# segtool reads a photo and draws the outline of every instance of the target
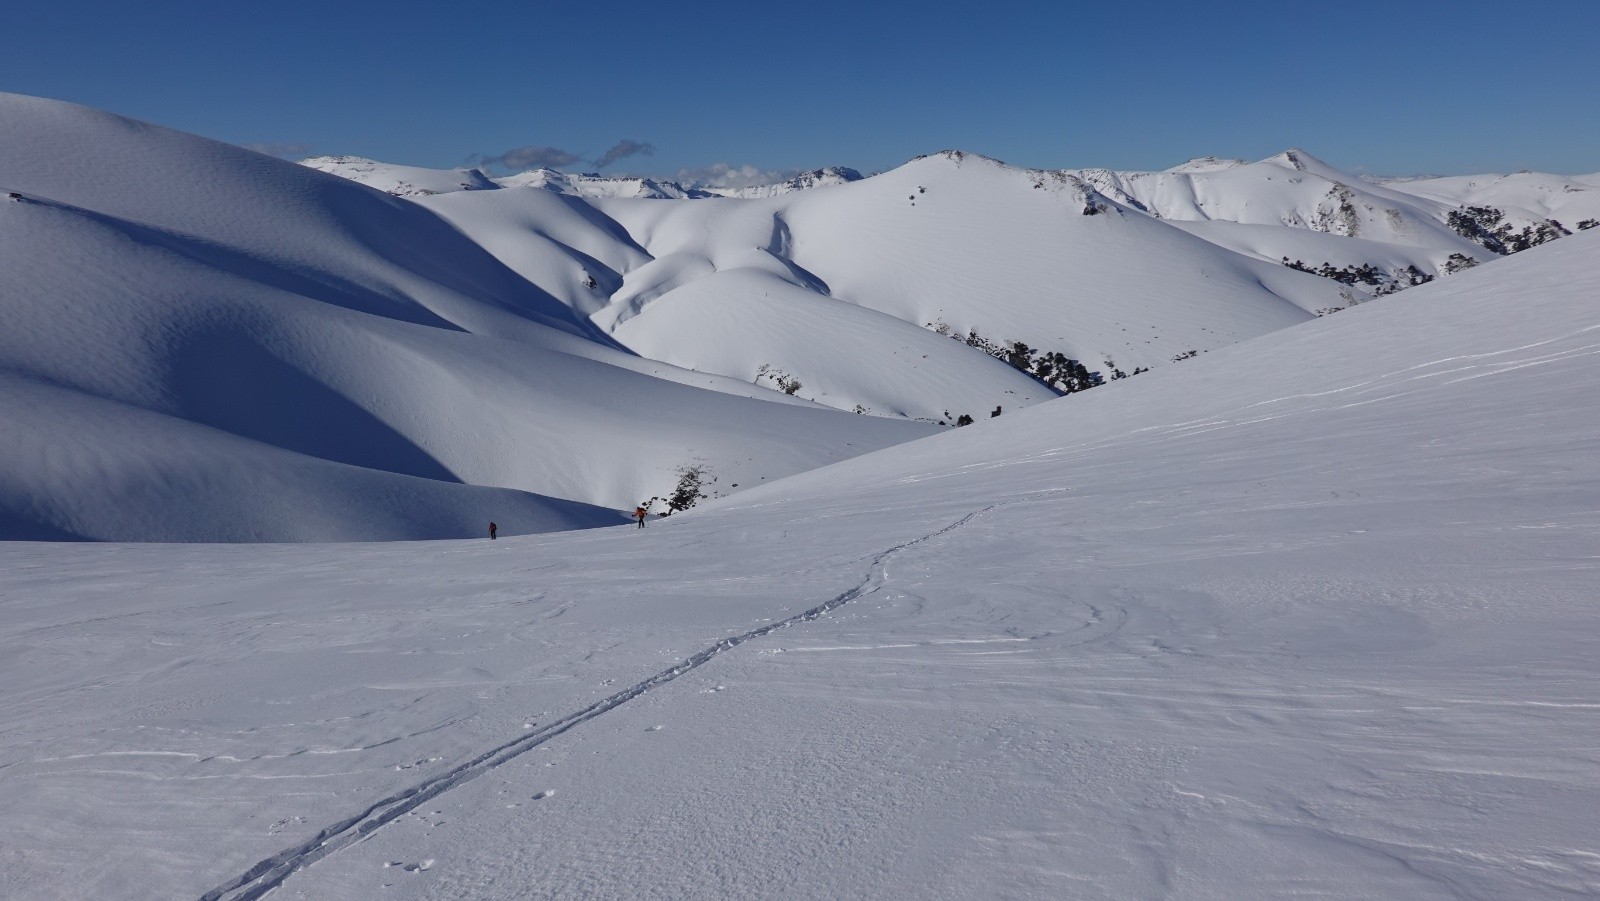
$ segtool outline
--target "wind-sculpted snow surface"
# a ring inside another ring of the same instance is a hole
[[[722,492],[926,434],[929,426],[839,414],[748,383],[644,360],[622,348],[588,321],[585,309],[518,275],[443,219],[417,204],[261,154],[67,104],[3,94],[0,104],[9,140],[0,147],[0,176],[15,199],[0,203],[0,423],[0,538],[278,541],[424,538],[481,534],[492,519],[508,534],[611,524],[642,500],[669,492],[685,466],[702,466]],[[599,231],[594,243],[547,244],[542,282],[565,293],[584,265],[607,272],[584,248],[621,266],[643,255]]]
[[[1593,589],[1600,571],[1600,483],[1593,474],[1600,368],[1600,234],[1580,234],[1488,266],[1091,392],[797,476],[640,530],[622,528],[477,542],[298,546],[0,545],[0,897],[194,897],[281,882],[272,897],[812,897],[1557,898],[1600,894],[1600,639]]]

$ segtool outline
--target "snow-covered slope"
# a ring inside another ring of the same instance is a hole
[[[354,156],[322,156],[301,160],[301,165],[361,183],[397,196],[419,196],[468,190],[489,190],[499,187],[483,170],[475,168],[441,170],[384,163]]]
[[[828,167],[801,173],[778,182],[733,188],[695,181],[683,182],[634,176],[604,176],[591,173],[573,174],[547,168],[538,168],[495,179],[496,184],[506,187],[534,187],[572,196],[596,198],[676,199],[700,199],[718,197],[768,197],[852,182],[862,179],[861,173],[846,167]]]
[[[1224,247],[1271,261],[1289,261],[1318,271],[1371,269],[1355,284],[1368,293],[1400,289],[1518,248],[1514,239],[1510,247],[1451,220],[1469,207],[1490,209],[1482,231],[1491,232],[1503,224],[1509,234],[1527,233],[1526,245],[1552,239],[1600,213],[1600,195],[1579,179],[1533,174],[1392,179],[1358,177],[1342,172],[1297,147],[1255,163],[1205,158],[1160,172],[1123,172],[1101,169],[1075,172],[1103,193]]]
[[[1508,175],[1484,175],[1410,179],[1386,184],[1392,190],[1456,207],[1489,207],[1501,210],[1516,227],[1543,220],[1556,220],[1572,231],[1582,221],[1600,219],[1600,179],[1579,176],[1571,178],[1543,173],[1522,172]]]
[[[673,199],[701,198],[713,196],[708,192],[669,181],[627,176],[603,176],[595,174],[573,174],[547,168],[538,168],[495,179],[500,186],[511,188],[536,188],[572,196],[595,198]]]
[[[828,297],[822,288],[769,250],[737,249],[747,237],[739,215],[755,216],[753,227],[771,237],[773,211],[731,202],[682,205],[726,214],[714,227],[727,235],[728,250],[664,248],[662,231],[654,233],[656,258],[635,242],[623,224],[579,200],[549,193],[508,190],[489,195],[430,198],[427,204],[535,284],[566,300],[574,311],[603,319],[623,342],[646,357],[701,371],[714,372],[771,388],[795,387],[793,394],[844,410],[934,421],[1047,399],[1054,393],[988,355],[898,319]],[[668,299],[660,296],[681,281],[693,285]],[[640,202],[641,211],[675,208],[679,205]],[[633,315],[649,306],[648,317]]]
[[[851,170],[819,170],[784,184],[716,193],[756,203],[703,202],[671,204],[634,201],[703,198],[708,194],[675,184],[536,171],[500,180],[590,200],[597,213],[583,212],[582,250],[564,238],[580,213],[533,196],[427,198],[428,203],[515,269],[645,357],[786,389],[838,409],[938,421],[1031,403],[1052,394],[1037,383],[1002,370],[967,345],[932,343],[902,326],[937,328],[1003,357],[1014,342],[1023,342],[1022,366],[1057,353],[1104,377],[1154,366],[1487,262],[1517,244],[1509,235],[1531,229],[1528,244],[1560,234],[1534,212],[1552,210],[1551,185],[1539,182],[1480,196],[1445,196],[1421,179],[1407,189],[1350,176],[1296,148],[1255,163],[1206,157],[1158,173],[1018,170],[974,154],[946,151],[863,181]],[[1504,217],[1453,221],[1464,206],[1513,195]],[[1587,196],[1580,181],[1567,180],[1564,195]]]
[[[1384,286],[1412,281],[1412,271],[1432,278],[1444,273],[1451,254],[1483,260],[1492,254],[1448,227],[1445,220],[1451,206],[1415,197],[1343,173],[1302,150],[1293,149],[1258,162],[1200,160],[1162,172],[1123,172],[1088,170],[1076,173],[1105,193],[1226,248],[1273,262],[1292,261],[1319,270],[1326,264],[1336,270],[1372,266]]]
[[[515,271],[634,351],[648,358],[774,388],[844,411],[948,423],[1049,399],[1055,391],[1014,367],[1055,379],[1057,390],[1072,386],[1058,374],[1081,365],[1077,382],[1158,365],[1348,306],[1365,296],[1335,282],[1292,271],[1247,240],[1203,239],[1109,199],[1071,174],[1017,169],[977,155],[947,151],[866,180],[849,170],[820,170],[781,186],[743,191],[744,197],[685,200],[685,191],[659,191],[650,184],[539,170],[500,180],[501,185],[545,190],[463,191],[413,198],[447,219]],[[1215,160],[1191,165],[1194,171],[1226,168]],[[1398,269],[1417,256],[1392,253]]]
[[[1600,385],[1600,233],[1578,235],[1348,312],[1295,326],[1070,399],[820,469],[650,526],[470,543],[280,547],[0,544],[0,896],[248,898],[271,887],[303,897],[557,897],[1558,898],[1600,894],[1592,837],[1600,833],[1600,609],[1595,606],[1600,495],[1594,464]]]
[[[828,167],[801,173],[778,183],[734,188],[705,188],[710,191],[724,197],[759,198],[778,196],[798,191],[839,185],[861,180],[863,176],[856,170],[846,167]]]
[[[1425,245],[1463,240],[1448,229],[1432,209],[1412,198],[1341,172],[1302,150],[1292,149],[1253,164],[1186,165],[1162,172],[1117,172],[1109,170],[1084,170],[1077,173],[1104,193],[1163,219],[1189,221],[1219,221],[1288,227],[1394,243]]]
[[[439,217],[414,203],[261,154],[67,104],[4,94],[0,107],[10,138],[0,149],[4,187],[19,199],[0,203],[0,291],[7,323],[0,331],[0,421],[24,426],[0,429],[0,536],[142,540],[278,540],[408,538],[477,534],[493,519],[509,534],[611,522],[644,498],[671,493],[682,467],[701,465],[718,493],[924,434],[926,426],[839,414],[760,387],[646,361],[620,349],[567,304],[520,277]]]
[[[685,468],[703,468],[718,494],[1054,397],[1056,393],[1227,346],[1492,257],[1483,245],[1527,215],[1582,213],[1584,181],[1512,177],[1474,188],[1443,179],[1388,186],[1354,179],[1297,150],[1256,163],[1204,158],[1159,174],[1022,170],[977,155],[945,151],[869,179],[839,168],[723,197],[668,182],[535,171],[494,182],[478,170],[427,170],[334,156],[296,165],[65,104],[11,97],[4,102],[16,141],[0,149],[12,202],[0,206],[10,331],[0,337],[0,403],[31,428],[0,448],[13,464],[0,494],[0,534],[16,537],[295,539],[461,535],[500,521],[508,534],[604,522],[643,499],[670,493]],[[1463,204],[1504,202],[1504,217],[1455,221]],[[70,455],[55,450],[74,436],[95,436]]]
[[[800,192],[766,200],[676,204],[596,203],[655,259],[625,274],[623,286],[594,320],[624,342],[653,357],[749,378],[752,358],[745,347],[806,383],[827,377],[828,366],[815,356],[853,330],[834,322],[828,310],[864,323],[861,309],[880,313],[911,329],[945,324],[958,336],[974,331],[994,343],[1021,341],[1036,350],[1063,354],[1104,372],[1162,363],[1189,350],[1207,350],[1308,319],[1314,309],[1345,305],[1339,285],[1225,251],[1104,199],[1073,178],[1008,167],[973,154],[947,153],[919,160],[886,174],[823,191]],[[874,334],[864,345],[931,360],[925,369],[945,369],[974,356],[960,341],[929,348],[900,328],[903,339]],[[912,385],[898,408],[920,416],[956,409],[941,385]],[[782,305],[795,311],[779,334],[760,326],[760,312],[744,324],[728,316],[735,306]],[[841,385],[823,401],[847,408],[857,402],[878,410],[880,404]],[[811,353],[770,344],[800,340],[810,334]],[[991,395],[987,408],[1021,398]]]

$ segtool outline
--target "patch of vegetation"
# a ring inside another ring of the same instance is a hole
[[[1382,285],[1386,275],[1375,266],[1370,264],[1354,265],[1338,268],[1326,261],[1319,267],[1314,267],[1306,264],[1301,260],[1290,261],[1285,255],[1281,261],[1283,265],[1289,268],[1337,281],[1347,285],[1362,283],[1374,286]]]
[[[1060,395],[1071,394],[1104,384],[1104,377],[1098,372],[1091,371],[1079,361],[1069,358],[1059,352],[1045,351],[1029,347],[1025,342],[1013,340],[996,342],[982,336],[973,328],[964,336],[956,333],[950,325],[941,321],[924,325],[936,333],[947,336],[983,351],[1031,377]]]
[[[1405,269],[1395,273],[1387,284],[1379,286],[1374,293],[1375,298],[1395,293],[1409,287],[1413,287],[1433,281],[1435,276],[1425,273],[1414,265],[1408,265]]]
[[[1111,372],[1110,380],[1118,380],[1149,371],[1148,367],[1136,367],[1132,373],[1128,373],[1118,368],[1112,359],[1108,358],[1104,361],[1104,366],[1106,370]]]
[[[1350,237],[1356,237],[1360,230],[1360,217],[1355,205],[1355,195],[1351,188],[1336,181],[1314,215],[1310,225],[1313,230]]]
[[[1392,272],[1386,272],[1371,264],[1348,265],[1343,267],[1335,267],[1327,261],[1319,266],[1310,265],[1301,260],[1290,261],[1286,256],[1281,258],[1282,266],[1326,278],[1351,286],[1362,284],[1374,287],[1373,296],[1384,296],[1434,280],[1434,276],[1423,271],[1414,265],[1408,265],[1405,269]]]
[[[1464,206],[1447,214],[1447,224],[1459,234],[1495,253],[1503,255],[1519,252],[1572,233],[1555,220],[1540,220],[1516,232],[1504,219],[1503,211],[1490,207],[1468,207]]]
[[[679,480],[674,490],[665,500],[670,512],[675,513],[691,508],[701,499],[707,497],[704,484],[705,470],[703,466],[698,464],[684,465],[678,469]]]
[[[770,380],[776,388],[786,394],[793,396],[803,385],[798,379],[785,371],[764,363],[759,367],[755,383],[759,385],[764,378]]]

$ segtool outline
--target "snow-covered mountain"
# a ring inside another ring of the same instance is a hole
[[[1204,157],[1162,172],[1120,172],[1098,168],[1074,173],[1109,196],[1224,247],[1270,261],[1285,262],[1344,281],[1370,294],[1400,289],[1559,237],[1600,214],[1600,192],[1579,180],[1529,173],[1510,176],[1468,176],[1456,178],[1368,179],[1346,174],[1298,148],[1253,163]]]
[[[0,113],[14,139],[0,145],[0,168],[13,201],[0,203],[0,292],[6,316],[0,346],[0,537],[137,540],[326,540],[480,535],[492,519],[508,534],[614,523],[643,499],[672,495],[683,472],[699,467],[710,495],[926,434],[930,425],[840,413],[760,386],[646,360],[624,350],[566,304],[519,276],[428,209],[349,181],[234,147],[64,103],[3,94]]]
[[[1600,895],[1593,840],[1600,832],[1600,606],[1594,602],[1600,522],[1594,439],[1600,432],[1600,232],[1588,233],[1072,398],[818,469],[638,530],[606,529],[496,541],[267,547],[0,544],[0,897],[383,898],[665,897],[1557,899]]]
[[[732,188],[698,181],[684,182],[635,176],[607,176],[594,173],[570,173],[542,166],[502,177],[492,177],[476,167],[445,170],[390,164],[354,156],[322,156],[300,160],[302,165],[353,180],[398,196],[416,196],[503,187],[532,187],[577,197],[596,198],[693,199],[724,197],[754,198],[778,196],[798,191],[849,183],[863,178],[858,171],[845,167],[829,167],[803,172],[777,182]]]
[[[530,187],[578,197],[595,198],[676,199],[708,198],[716,195],[697,187],[682,185],[673,181],[630,176],[604,176],[590,173],[574,174],[547,168],[538,168],[495,179],[502,188]]]
[[[1568,230],[1581,227],[1581,223],[1600,223],[1600,179],[1595,176],[1566,177],[1544,173],[1520,172],[1508,175],[1490,175],[1439,177],[1406,180],[1386,183],[1392,190],[1451,206],[1456,209],[1477,207],[1494,209],[1503,213],[1507,223],[1519,229],[1531,224],[1553,220]]]
[[[17,202],[0,206],[10,331],[0,337],[0,411],[30,426],[1,443],[0,534],[11,537],[273,540],[473,535],[494,519],[510,534],[596,524],[699,479],[716,496],[846,457],[1078,392],[1350,307],[1376,293],[1484,262],[1520,215],[1582,214],[1592,190],[1580,179],[1420,180],[1393,187],[1352,178],[1297,150],[1255,163],[1205,158],[1162,173],[1026,170],[963,151],[936,153],[870,178],[837,168],[725,197],[669,183],[537,171],[494,181],[478,170],[425,170],[345,157],[294,164],[67,104],[7,96],[5,119],[22,140],[0,146],[0,164]],[[1465,204],[1505,203],[1502,220]]]
[[[1376,178],[1346,174],[1302,149],[1293,148],[1258,162],[1204,156],[1159,172],[1088,169],[1039,173],[1049,179],[1075,178],[1106,197],[1231,251],[1303,270],[1350,286],[1347,303],[1400,290],[1600,223],[1600,184],[1593,179],[1532,173],[1447,177]],[[531,186],[579,197],[679,199],[766,198],[862,180],[857,171],[838,167],[804,173],[782,182],[738,188],[633,177],[612,177],[538,169],[494,180],[505,186]],[[482,188],[488,178],[475,170],[421,170],[350,158],[320,158],[306,162],[406,196]],[[329,160],[351,159],[351,166],[327,165]]]
[[[418,199],[517,271],[625,345],[648,358],[766,385],[842,410],[946,423],[1028,405],[1087,385],[1293,324],[1352,302],[1352,293],[1337,283],[1227,251],[1104,197],[1073,175],[1016,169],[977,155],[951,152],[927,157],[873,178],[764,198],[672,203],[628,198],[583,200],[529,191],[465,192]]]
[[[910,344],[918,378],[900,379],[903,397],[863,396],[857,379],[824,383],[843,369],[811,362],[800,342],[855,358],[900,349],[858,326],[842,327],[834,317],[888,316],[882,327],[915,341],[908,329],[939,329],[1009,347],[1022,341],[1033,360],[1054,353],[1104,375],[1157,365],[1192,350],[1208,350],[1305,320],[1318,309],[1344,305],[1340,285],[1227,252],[1104,198],[1073,178],[1014,168],[974,154],[944,152],[864,181],[764,200],[661,205],[596,203],[652,256],[650,264],[633,269],[593,321],[644,355],[748,378],[754,363],[768,361],[821,390],[813,397],[830,405],[929,417],[946,410],[982,414],[990,407],[954,406],[942,386],[922,382],[928,369],[950,371],[951,361],[975,355],[961,340]],[[762,306],[784,310],[788,323],[781,331],[760,328]],[[1030,402],[1021,388],[991,405]],[[456,197],[454,207],[467,207],[474,198]]]
[[[772,197],[804,190],[835,186],[861,180],[863,176],[856,170],[846,167],[827,167],[801,173],[777,183],[735,188],[720,188],[701,186],[706,190],[724,197],[755,198]]]
[[[320,156],[302,160],[301,165],[357,182],[397,196],[410,197],[466,190],[489,190],[499,187],[485,172],[477,168],[465,168],[442,170],[391,164],[353,156]]]

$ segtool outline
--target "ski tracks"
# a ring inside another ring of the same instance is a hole
[[[202,895],[200,901],[246,901],[261,898],[293,875],[322,859],[364,839],[382,827],[448,791],[497,768],[552,739],[625,704],[696,669],[747,642],[795,625],[814,621],[847,604],[880,589],[887,579],[887,564],[901,552],[957,530],[976,517],[993,509],[993,505],[975,511],[940,529],[882,551],[873,557],[867,575],[853,587],[803,612],[738,635],[725,638],[657,674],[531,732],[483,752],[438,775],[383,798],[358,813],[322,829],[305,842],[267,858]]]

